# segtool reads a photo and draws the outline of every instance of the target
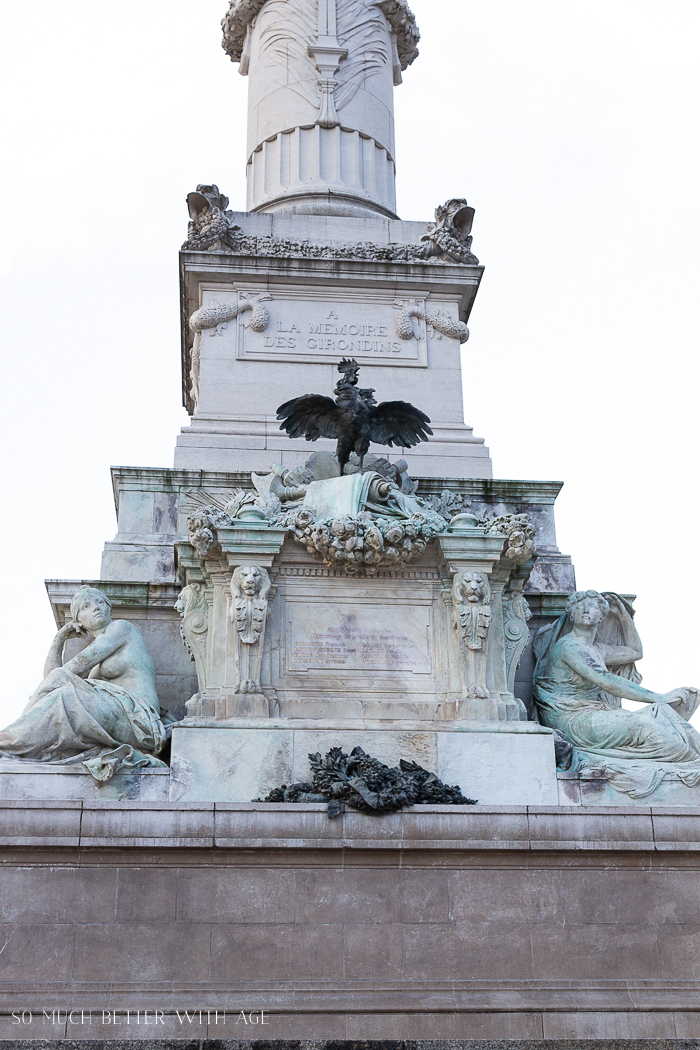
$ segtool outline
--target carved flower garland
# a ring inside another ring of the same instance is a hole
[[[353,516],[315,520],[310,512],[302,509],[292,513],[290,522],[297,542],[304,544],[308,552],[321,558],[326,566],[343,569],[347,575],[356,575],[361,572],[368,576],[375,576],[381,567],[397,569],[424,552],[428,541],[447,529],[447,522],[435,515],[430,519],[417,513],[405,519],[374,517],[366,512]]]

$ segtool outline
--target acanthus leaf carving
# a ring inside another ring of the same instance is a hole
[[[457,515],[466,512],[471,504],[470,500],[466,495],[452,491],[448,489],[443,489],[439,495],[435,494],[424,497],[426,503],[431,509],[449,522]]]
[[[380,8],[387,19],[394,43],[399,69],[394,76],[395,83],[400,83],[400,70],[406,70],[418,56],[417,46],[420,36],[415,17],[408,6],[407,0],[371,0],[372,5]],[[246,41],[249,26],[264,6],[265,0],[230,0],[229,9],[221,22],[223,34],[222,46],[233,62],[239,62],[246,67],[241,69],[241,73],[247,73],[246,50]]]

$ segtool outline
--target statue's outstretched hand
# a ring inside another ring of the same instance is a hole
[[[662,696],[663,702],[673,706],[679,715],[689,721],[700,703],[700,690],[694,687],[682,687],[671,690]]]

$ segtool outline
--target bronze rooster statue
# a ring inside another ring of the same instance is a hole
[[[335,388],[336,401],[323,395],[309,394],[291,400],[278,407],[277,418],[282,420],[280,429],[286,431],[290,438],[305,437],[309,442],[322,438],[337,439],[336,453],[342,475],[351,453],[355,452],[360,461],[360,472],[371,442],[390,446],[413,447],[421,441],[427,441],[432,433],[429,417],[409,403],[402,401],[376,403],[373,389],[358,388],[359,366],[356,360],[344,358],[337,367],[342,376]]]

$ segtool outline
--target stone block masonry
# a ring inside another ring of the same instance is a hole
[[[61,1040],[212,1039],[225,1050],[223,1039],[382,1040],[524,1040],[700,1039],[700,810],[633,807],[420,807],[379,819],[352,812],[330,822],[322,805],[0,802],[0,1038]]]

